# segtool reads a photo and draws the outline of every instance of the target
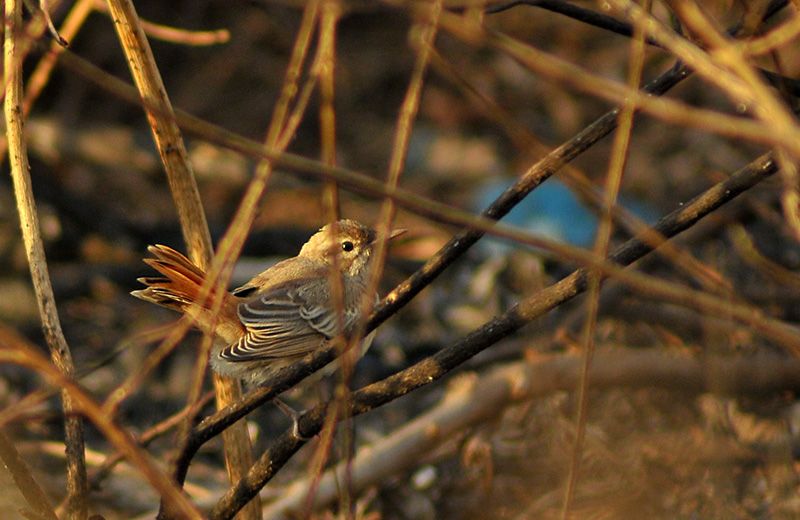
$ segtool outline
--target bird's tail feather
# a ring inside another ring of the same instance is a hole
[[[209,332],[213,332],[229,342],[234,341],[243,334],[244,329],[237,317],[237,298],[226,292],[220,309],[212,314],[209,307],[214,300],[213,292],[200,302],[201,291],[206,273],[185,256],[172,248],[162,245],[150,245],[147,250],[153,257],[142,260],[163,276],[159,277],[142,277],[137,280],[147,287],[130,292],[135,297],[186,314],[192,318],[198,327]]]
[[[142,277],[137,280],[147,288],[130,292],[132,295],[140,299],[182,312],[186,306],[198,302],[201,288],[206,274],[182,254],[167,246],[161,245],[151,245],[147,249],[154,257],[142,260],[148,265],[164,276],[160,277]]]

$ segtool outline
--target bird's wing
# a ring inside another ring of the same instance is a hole
[[[293,280],[275,287],[239,305],[238,316],[248,332],[241,340],[225,348],[220,354],[222,358],[232,361],[246,361],[290,358],[303,356],[317,349],[325,339],[335,337],[337,330],[336,314],[331,307],[327,280],[317,277],[313,279]],[[345,310],[344,322],[345,330],[356,320],[357,308]]]

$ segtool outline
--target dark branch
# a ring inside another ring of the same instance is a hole
[[[532,191],[566,164],[570,162],[616,128],[619,109],[612,109],[578,134],[543,158],[480,214],[485,217],[498,221]],[[399,285],[379,304],[370,319],[368,329],[372,330],[402,307],[474,244],[484,235],[484,231],[467,229],[459,233],[446,244],[414,274]],[[677,66],[664,73],[644,87],[643,91],[656,96],[662,95],[689,75],[691,70],[682,66]]]
[[[593,10],[580,7],[558,0],[518,0],[500,4],[485,9],[488,14],[496,14],[522,5],[536,7],[557,13],[584,23],[627,37],[632,37],[635,32],[632,25],[611,16],[600,13]],[[661,47],[655,40],[648,38],[644,41],[651,46]]]

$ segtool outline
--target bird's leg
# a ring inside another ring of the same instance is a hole
[[[311,439],[300,434],[298,421],[302,413],[296,410],[277,397],[273,398],[274,404],[288,417],[292,420],[293,424],[292,432],[293,436],[302,441],[307,441]]]

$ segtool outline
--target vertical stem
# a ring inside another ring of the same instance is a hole
[[[319,111],[321,150],[321,160],[324,164],[332,167],[336,165],[335,73],[336,59],[336,30],[341,7],[338,0],[322,0],[320,9],[318,58],[315,63],[319,84],[320,107]],[[324,427],[320,433],[318,443],[308,468],[311,484],[308,489],[306,500],[308,507],[304,514],[309,517],[312,512],[310,508],[317,490],[317,485],[332,450],[339,418],[345,403],[349,398],[349,388],[347,384],[352,373],[352,364],[344,356],[340,356],[338,375],[340,375],[334,395],[335,403],[328,408]],[[341,338],[344,327],[344,289],[341,276],[341,265],[339,255],[335,254],[329,270],[330,296],[335,315],[337,335]],[[341,216],[338,186],[334,179],[325,181],[322,199],[325,218],[330,225],[330,233],[333,238],[338,233],[337,222]],[[340,494],[340,510],[345,518],[350,518],[352,501],[349,487],[346,483]],[[344,454],[349,454],[349,446],[351,440],[350,429],[345,427],[345,435],[342,440]],[[346,342],[340,342],[341,348],[346,348]]]
[[[70,350],[62,331],[48,271],[32,189],[24,133],[22,73],[22,55],[18,40],[22,25],[21,2],[17,0],[6,0],[5,5],[4,65],[4,76],[6,87],[4,107],[10,166],[23,240],[46,341],[50,349],[52,361],[61,373],[70,379],[75,372]],[[84,440],[82,419],[76,414],[72,397],[65,391],[61,393],[65,419],[65,443],[67,462],[67,513],[69,518],[82,520],[87,517],[87,479],[85,463]]]
[[[584,330],[581,376],[577,391],[576,432],[561,514],[562,520],[567,520],[577,484],[586,429],[586,421],[588,408],[589,371],[595,348],[594,336],[596,329],[602,273],[596,269],[590,269],[588,279],[587,315]],[[614,224],[612,216],[617,199],[627,159],[636,105],[629,98],[622,106],[618,119],[618,128],[615,134],[604,194],[602,212],[593,251],[597,258],[603,259],[607,257]],[[645,31],[637,25],[631,44],[628,84],[631,89],[638,89],[641,79],[645,54]],[[644,0],[643,8],[649,10],[650,0]]]
[[[320,23],[320,42],[319,79],[321,104],[319,113],[321,132],[322,163],[333,166],[336,162],[336,150],[335,111],[334,107],[335,85],[334,81],[336,28],[341,7],[337,0],[327,0],[322,3]],[[324,193],[325,205],[329,209],[328,222],[334,222],[340,218],[340,205],[337,185],[335,180],[326,181]]]
[[[145,104],[148,120],[165,170],[176,207],[190,258],[204,271],[207,267],[213,254],[209,230],[196,183],[178,125],[150,47],[131,0],[107,0],[109,11],[128,62],[134,80]],[[250,442],[244,421],[239,421],[223,434],[226,465],[231,482],[235,482],[244,476],[252,462]],[[222,408],[241,399],[241,386],[239,380],[213,375],[218,407]],[[257,496],[242,513],[241,518],[260,519],[260,505]]]

